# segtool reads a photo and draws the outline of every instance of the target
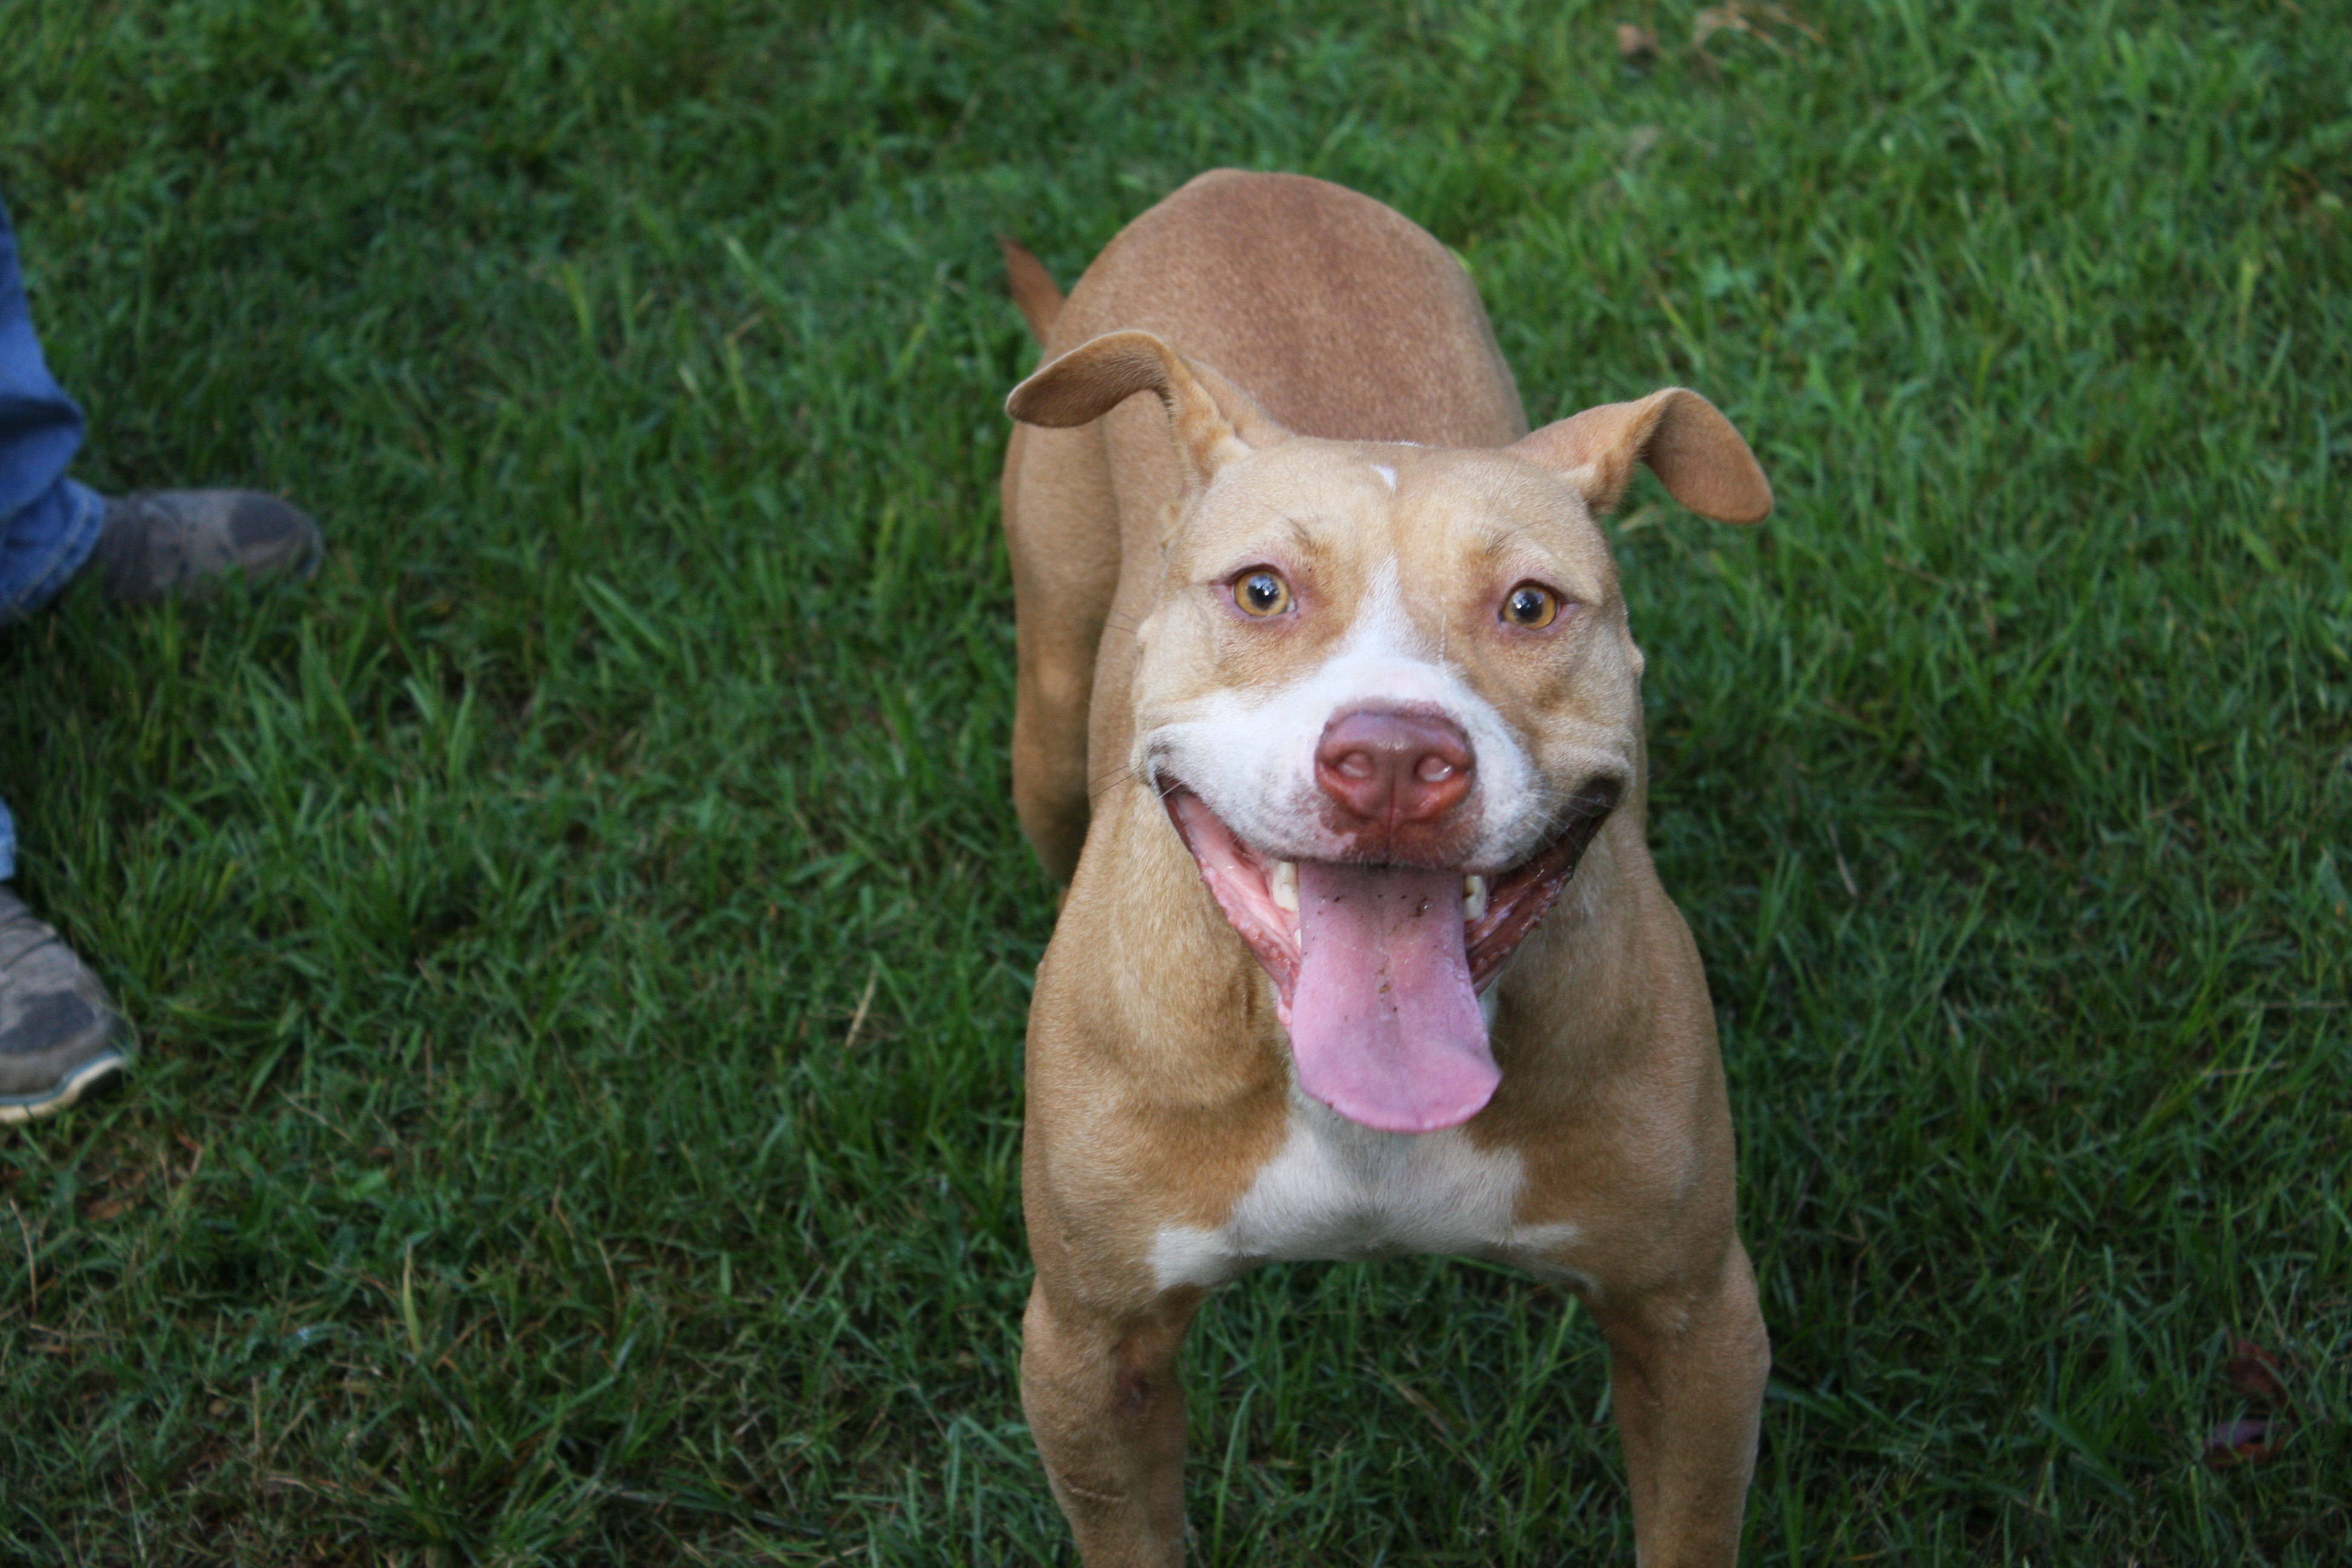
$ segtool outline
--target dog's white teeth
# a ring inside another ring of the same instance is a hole
[[[1286,911],[1297,912],[1300,909],[1298,868],[1295,861],[1276,861],[1270,882],[1270,894],[1276,906]]]
[[[1464,914],[1465,921],[1474,921],[1483,916],[1487,910],[1489,900],[1489,883],[1484,876],[1469,875],[1464,879]]]

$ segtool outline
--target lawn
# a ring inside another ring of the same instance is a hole
[[[1055,907],[1006,800],[1013,626],[995,493],[1006,391],[1034,361],[991,242],[1019,233],[1066,284],[1122,222],[1205,166],[1293,168],[1363,188],[1427,226],[1472,269],[1537,419],[1684,382],[1733,415],[1780,491],[1761,531],[1708,525],[1644,482],[1612,528],[1648,664],[1656,853],[1706,956],[1740,1135],[1741,1211],[1777,1352],[1745,1559],[1752,1563],[2335,1564],[2352,1524],[2352,11],[2331,4],[1044,4],[838,6],[633,0],[0,5],[0,161],[52,363],[93,418],[82,476],[107,489],[252,482],[315,509],[332,555],[310,586],[121,616],[87,591],[0,637],[0,788],[20,819],[23,890],[94,960],[139,1026],[144,1055],[129,1093],[0,1139],[0,1560],[180,1563],[1068,1563],[1013,1391],[1026,1261],[1016,1194],[1025,991]],[[1501,1270],[1436,1261],[1265,1269],[1218,1298],[1193,1340],[1192,1521],[1207,1563],[1630,1563],[1631,1533],[1596,1333],[1572,1300]],[[2274,1458],[2214,1468],[2206,1434],[2249,1408],[2225,1370],[2242,1340],[2270,1353],[2294,1402]],[[1652,68],[1619,58],[1620,21],[1655,32]]]

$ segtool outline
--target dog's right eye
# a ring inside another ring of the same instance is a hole
[[[1286,583],[1278,574],[1269,571],[1258,571],[1245,574],[1235,581],[1234,588],[1235,604],[1245,613],[1257,617],[1268,617],[1281,614],[1291,606],[1292,595]]]
[[[1501,608],[1500,618],[1513,626],[1530,630],[1540,630],[1551,625],[1559,612],[1559,598],[1549,590],[1533,583],[1523,583],[1513,589],[1506,598]]]

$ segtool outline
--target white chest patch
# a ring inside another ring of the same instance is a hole
[[[1261,1170],[1222,1227],[1162,1226],[1150,1256],[1160,1288],[1219,1286],[1257,1264],[1272,1261],[1342,1261],[1410,1254],[1478,1255],[1538,1267],[1542,1255],[1575,1237],[1574,1225],[1521,1226],[1512,1217],[1526,1177],[1517,1152],[1481,1152],[1459,1128],[1423,1134],[1387,1133],[1363,1127],[1295,1092],[1285,1146]]]

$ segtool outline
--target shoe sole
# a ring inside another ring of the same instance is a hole
[[[128,1068],[128,1058],[118,1053],[109,1053],[83,1065],[53,1089],[37,1096],[0,1098],[0,1125],[14,1125],[48,1117],[113,1087]]]

